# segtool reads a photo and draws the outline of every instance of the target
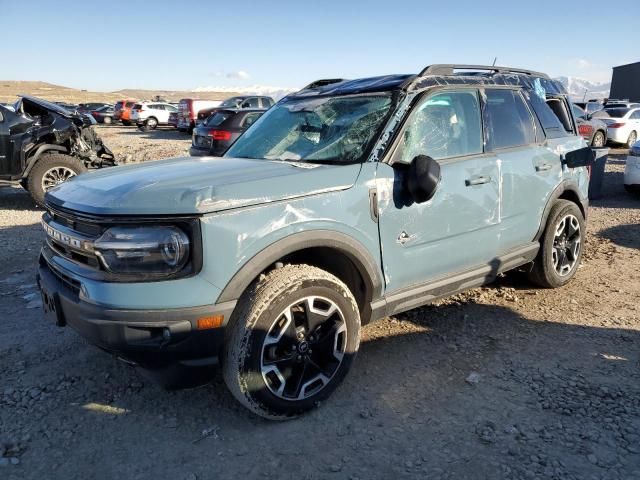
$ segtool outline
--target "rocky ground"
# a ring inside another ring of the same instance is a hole
[[[628,196],[622,188],[623,157],[612,157],[607,168],[604,197],[591,204],[585,261],[572,284],[557,290],[536,290],[514,273],[490,285],[365,327],[360,354],[344,384],[322,408],[294,421],[274,424],[251,415],[228,394],[219,374],[211,384],[191,390],[166,392],[135,369],[84,342],[73,330],[56,328],[43,317],[33,275],[42,238],[38,222],[42,213],[19,188],[0,187],[0,371],[0,479],[145,479],[149,478],[202,479],[251,478],[367,479],[371,478],[621,480],[640,478],[640,280],[638,253],[640,246],[640,199]],[[137,132],[134,128],[104,127],[99,130],[117,154],[140,160],[183,154],[190,140],[176,132]]]

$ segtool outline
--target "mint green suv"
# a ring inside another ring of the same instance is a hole
[[[119,167],[82,175],[47,192],[43,224],[47,239],[42,249],[38,277],[46,313],[60,326],[68,325],[96,345],[162,376],[188,369],[221,365],[226,383],[234,396],[253,412],[269,418],[287,418],[309,410],[328,397],[346,375],[358,350],[362,326],[373,320],[415,308],[439,298],[488,283],[500,273],[520,267],[541,287],[562,287],[576,274],[583,250],[587,207],[588,165],[595,157],[579,134],[564,87],[540,73],[500,67],[432,65],[416,75],[393,75],[355,80],[320,80],[279,101],[242,135],[224,157],[179,158]]]

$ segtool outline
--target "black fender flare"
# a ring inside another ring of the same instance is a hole
[[[41,155],[47,151],[55,151],[59,152],[68,153],[68,150],[64,147],[59,145],[51,144],[43,144],[38,146],[28,158],[26,166],[23,173],[23,178],[26,178],[33,167],[38,160]]]
[[[279,240],[260,251],[244,264],[234,275],[221,293],[216,303],[222,303],[237,300],[256,277],[284,256],[308,248],[319,247],[332,248],[346,255],[353,263],[364,280],[367,288],[369,298],[376,299],[382,295],[382,282],[377,265],[362,243],[347,234],[331,230],[310,230],[290,235]]]
[[[543,234],[546,227],[548,217],[553,204],[567,192],[571,192],[579,201],[578,206],[581,210],[585,219],[587,218],[588,204],[588,199],[582,200],[579,191],[579,189],[576,183],[570,180],[563,180],[554,190],[551,194],[545,206],[539,227],[533,241],[539,241]]]

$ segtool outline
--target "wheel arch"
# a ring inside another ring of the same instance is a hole
[[[539,241],[545,230],[549,214],[553,205],[557,200],[562,199],[570,201],[576,204],[580,210],[585,220],[587,219],[588,200],[582,200],[576,183],[564,181],[552,193],[544,209],[539,228],[534,239],[535,241]]]
[[[53,151],[62,153],[67,154],[68,150],[64,146],[52,144],[43,144],[39,146],[28,156],[26,166],[23,172],[23,178],[27,178],[30,172],[36,163],[43,154],[49,151]]]
[[[371,316],[371,301],[380,297],[382,293],[381,277],[376,263],[367,250],[359,241],[348,235],[339,232],[327,230],[311,230],[290,235],[266,247],[246,262],[232,278],[221,293],[216,303],[222,303],[237,300],[248,287],[262,274],[276,268],[278,263],[287,264],[309,264],[325,270],[342,280],[352,292],[360,309],[362,323],[367,324]]]

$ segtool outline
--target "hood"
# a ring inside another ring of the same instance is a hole
[[[84,174],[51,189],[46,196],[46,202],[64,208],[97,215],[183,215],[208,213],[296,198],[318,193],[347,189],[354,184],[361,168],[360,164],[350,165],[327,165],[297,162],[211,157],[185,157],[104,169]]]

